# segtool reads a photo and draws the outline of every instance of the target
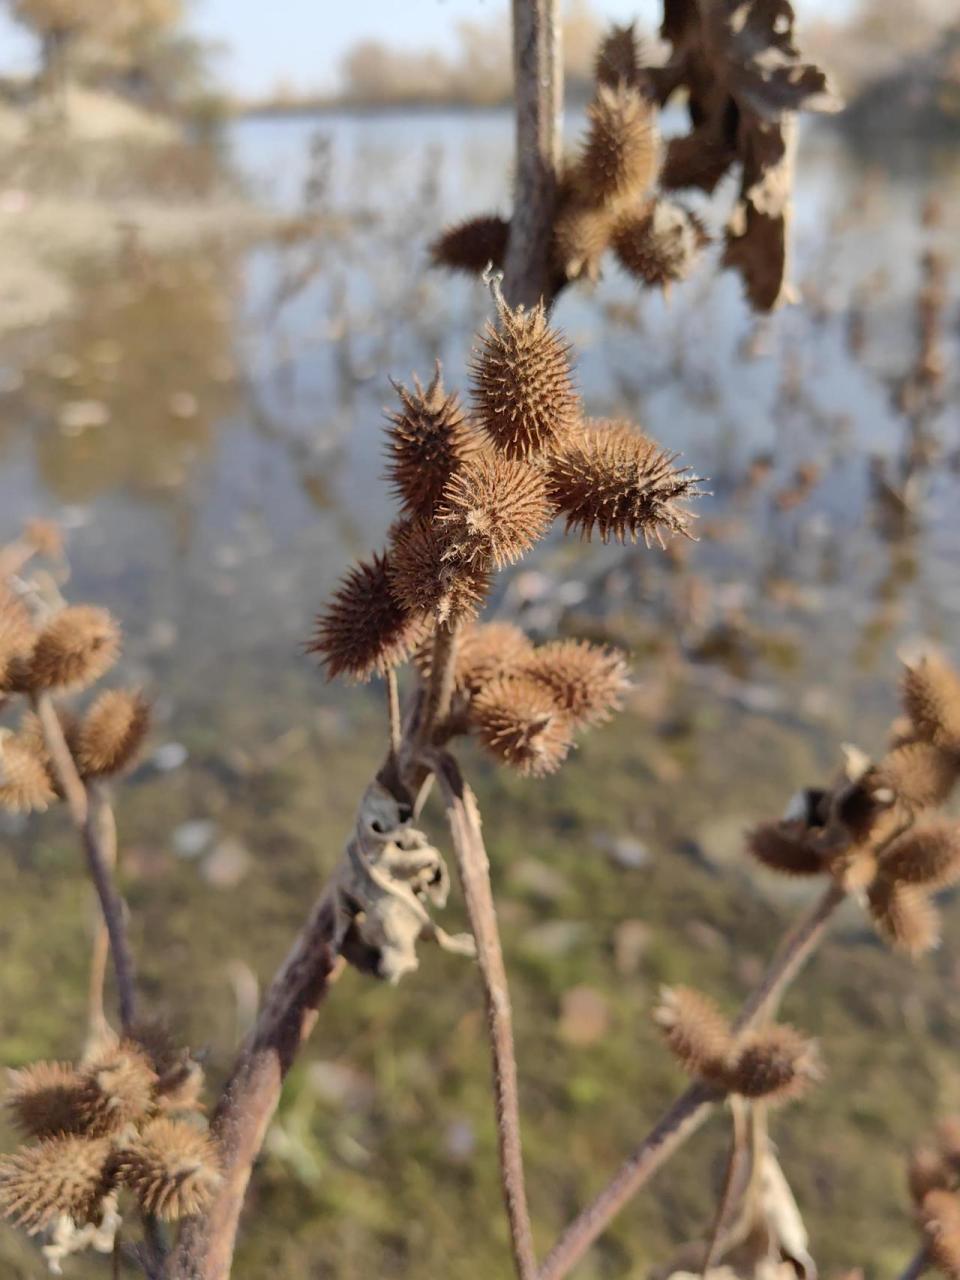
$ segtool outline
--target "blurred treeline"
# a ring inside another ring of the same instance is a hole
[[[117,94],[151,111],[196,114],[214,100],[210,62],[217,46],[193,36],[185,26],[184,0],[0,0],[13,19],[36,38],[36,76],[22,83],[5,83],[6,96],[53,93],[73,84]]]
[[[858,0],[851,9],[841,5],[837,14],[827,9],[805,23],[804,46],[814,59],[830,67],[842,93],[854,104],[870,101],[874,86],[882,84],[883,111],[891,117],[885,127],[897,129],[922,107],[924,131],[955,127],[960,120],[960,0],[911,0],[907,21],[903,0]],[[486,106],[508,102],[512,89],[509,25],[502,10],[480,19],[463,21],[456,26],[453,50],[397,48],[388,38],[366,38],[349,49],[342,59],[338,84],[333,94],[313,93],[282,84],[256,108],[278,110],[340,104],[364,106],[448,104]],[[568,0],[564,17],[564,54],[568,96],[574,101],[586,99],[590,94],[593,52],[606,21],[598,0]],[[640,31],[650,49],[656,54],[657,33]]]

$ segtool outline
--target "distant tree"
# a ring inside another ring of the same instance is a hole
[[[90,41],[103,48],[112,50],[116,57],[129,59],[146,43],[176,26],[182,15],[182,0],[6,0],[12,16],[35,34],[40,42],[43,74],[48,78],[56,78],[67,69],[74,49],[83,42]]]

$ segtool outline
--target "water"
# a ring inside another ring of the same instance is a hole
[[[128,639],[124,673],[156,697],[159,742],[185,741],[189,765],[164,776],[142,771],[120,794],[128,883],[152,996],[209,1046],[213,1074],[226,1070],[236,1030],[227,964],[247,964],[263,979],[272,969],[346,828],[358,781],[376,758],[383,720],[380,691],[327,686],[302,651],[311,621],[350,559],[380,545],[394,513],[381,477],[383,411],[394,403],[389,379],[427,378],[438,356],[449,384],[464,389],[472,337],[490,310],[480,285],[426,271],[425,245],[445,222],[498,207],[508,199],[512,127],[505,112],[330,115],[314,119],[247,120],[232,126],[230,153],[256,198],[299,219],[253,245],[159,255],[130,244],[110,267],[73,274],[80,304],[71,318],[0,344],[0,513],[11,537],[26,517],[62,520],[68,535],[70,597],[106,602],[122,619]],[[840,739],[875,748],[893,711],[897,647],[932,636],[954,651],[960,610],[960,522],[954,500],[958,456],[957,234],[960,182],[937,158],[917,159],[909,171],[877,171],[821,130],[802,134],[793,245],[802,305],[758,322],[743,305],[737,280],[716,273],[717,248],[691,281],[666,298],[641,294],[614,267],[595,291],[568,290],[555,319],[573,343],[587,411],[596,416],[629,416],[711,480],[698,508],[700,540],[667,554],[549,540],[499,588],[494,603],[539,634],[588,633],[631,649],[638,687],[620,726],[597,732],[557,781],[520,790],[474,763],[487,796],[494,857],[555,869],[569,888],[531,892],[503,860],[507,952],[516,969],[527,1061],[553,1060],[556,1000],[575,983],[591,982],[622,1016],[604,1051],[615,1077],[633,1079],[635,1022],[646,1015],[655,981],[688,976],[684,954],[707,947],[717,984],[742,993],[751,960],[771,943],[773,889],[718,888],[715,868],[735,860],[742,825],[777,812],[794,787],[830,776]],[[468,976],[444,969],[447,984],[434,1000],[435,960],[399,996],[360,986],[358,1045],[352,1011],[333,1009],[316,1053],[370,1074],[379,1101],[353,1111],[346,1137],[305,1080],[296,1079],[263,1175],[264,1218],[250,1236],[249,1274],[284,1259],[279,1275],[411,1274],[398,1240],[410,1223],[437,1214],[482,1221],[473,1200],[444,1164],[442,1125],[474,1128],[485,1142],[486,1100],[465,1091],[458,1065],[424,1060],[453,1024],[467,1040],[470,1078],[484,1071]],[[916,359],[914,314],[924,250],[953,256],[943,337],[946,375],[923,415],[897,408],[895,390]],[[605,1076],[583,1061],[543,1065],[543,1090],[617,1159],[625,1125],[636,1126]],[[891,1006],[865,1011],[845,987],[836,1019],[850,1033],[836,1069],[855,1080],[859,1048],[882,1025],[900,1035],[898,1000],[911,992],[947,1028],[951,1017],[933,971],[914,981],[892,959],[868,989],[889,992]],[[183,821],[212,820],[255,852],[250,878],[239,892],[213,891],[200,872],[171,858],[173,831]],[[72,1052],[77,1026],[41,1021],[21,1001],[24,987],[11,976],[6,1040],[22,1056]],[[897,470],[919,423],[929,448],[913,470],[920,499],[906,519],[872,479],[879,457],[899,484]],[[653,922],[654,954],[635,982],[615,968],[610,938],[631,915]],[[612,871],[602,857],[583,858],[597,835],[638,837],[654,850],[655,871]],[[821,1262],[846,1265],[842,1205],[829,1203],[827,1173],[808,1187],[815,1224],[831,1242]],[[550,962],[525,950],[527,930],[555,918],[585,919],[574,950]],[[53,944],[38,929],[20,941],[29,964],[53,945],[59,974],[75,974],[77,938],[68,931]],[[428,1206],[408,1175],[410,1142],[423,1161],[437,1160],[443,1194]],[[367,1236],[338,1198],[390,1189]],[[57,865],[74,898],[60,908],[72,920],[81,879],[65,844]],[[861,929],[845,952],[846,974],[875,961]],[[26,913],[47,892],[24,872],[11,883]],[[533,1158],[548,1168],[546,1124],[535,1105]],[[76,426],[78,401],[107,407],[102,425]],[[943,202],[939,226],[923,226],[921,208],[931,192]],[[891,1165],[907,1119],[885,1118]],[[706,217],[715,232],[732,193],[724,188]],[[559,1210],[542,1186],[538,1211],[556,1225]],[[600,1275],[624,1274],[615,1245]],[[457,1257],[495,1246],[457,1239]],[[643,1237],[664,1229],[646,1217],[633,1224]],[[414,1100],[423,1081],[433,1081],[430,1107]],[[21,829],[27,868],[39,854]],[[732,830],[733,854],[712,830]]]

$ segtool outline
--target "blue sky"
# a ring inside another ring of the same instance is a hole
[[[190,24],[195,31],[228,46],[217,64],[218,75],[227,87],[243,94],[263,93],[283,79],[298,88],[329,88],[334,85],[339,61],[346,49],[358,39],[374,36],[399,47],[450,47],[457,21],[465,17],[482,18],[507,11],[504,0],[271,0],[192,0]],[[0,16],[0,71],[29,70],[34,56],[32,42],[17,31],[5,16]],[[614,20],[638,17],[643,25],[651,26],[660,8],[659,0],[593,0],[596,11]],[[795,5],[801,15],[849,7],[849,0],[801,0]]]

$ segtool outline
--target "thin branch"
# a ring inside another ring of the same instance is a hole
[[[509,1225],[515,1266],[520,1280],[535,1280],[537,1269],[524,1180],[517,1076],[510,999],[489,875],[489,864],[481,832],[480,816],[474,795],[466,784],[454,759],[447,753],[434,753],[430,758],[443,795],[456,853],[466,906],[476,942],[479,968],[483,985],[493,1065],[496,1116],[502,1184]]]
[[[395,755],[399,753],[402,739],[402,723],[397,673],[395,668],[391,667],[387,673],[388,712],[391,748]]]
[[[337,953],[338,924],[335,892],[329,888],[322,895],[267,992],[256,1026],[239,1056],[210,1124],[220,1149],[223,1179],[210,1210],[185,1224],[168,1268],[169,1280],[226,1280],[230,1273],[240,1215],[251,1172],[279,1100],[283,1082],[299,1050],[316,1023],[319,1006],[343,968]]]
[[[512,0],[516,127],[516,174],[514,207],[505,266],[504,295],[511,306],[536,304],[543,297],[549,304],[553,293],[549,277],[549,249],[561,152],[563,73],[560,24],[557,0]]]
[[[595,1200],[569,1225],[548,1256],[539,1272],[538,1280],[560,1280],[569,1273],[624,1206],[645,1185],[667,1159],[699,1129],[723,1095],[699,1081],[692,1084],[668,1110]],[[754,993],[747,999],[734,1025],[740,1033],[764,1019],[823,939],[828,923],[847,895],[832,881],[822,896],[790,931]]]
[[[49,694],[44,693],[34,697],[34,705],[57,781],[66,801],[74,826],[80,832],[89,870],[96,890],[109,939],[116,978],[121,1024],[125,1030],[135,1021],[135,970],[126,927],[124,904],[114,885],[112,871],[116,858],[116,829],[112,810],[102,786],[94,784],[88,789],[81,780],[63,733],[58,714]]]
[[[932,1265],[932,1261],[928,1244],[924,1243],[918,1250],[903,1271],[899,1275],[898,1280],[919,1280]]]
[[[454,669],[456,654],[457,625],[438,622],[434,632],[430,676],[426,697],[416,732],[416,743],[428,744],[431,740],[434,727],[446,716],[450,708],[454,685]]]
[[[744,1164],[749,1152],[746,1107],[741,1099],[731,1098],[732,1131],[729,1154],[717,1208],[700,1271],[704,1278],[714,1265],[720,1253],[723,1236],[733,1208],[742,1200],[745,1188],[744,1172],[749,1173],[750,1166]]]
[[[90,972],[88,990],[87,1044],[91,1047],[102,1044],[108,1033],[109,1026],[105,1011],[104,992],[106,973],[110,956],[110,948],[109,935],[98,906],[96,916],[94,937],[91,951]]]

